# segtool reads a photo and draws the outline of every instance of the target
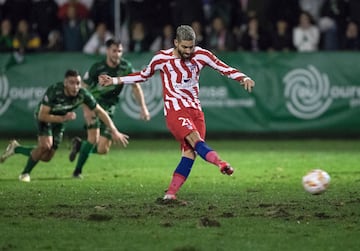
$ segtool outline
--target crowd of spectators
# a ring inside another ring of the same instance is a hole
[[[1,28],[0,39],[0,52],[9,52],[14,51],[21,53],[58,51],[65,52],[82,52],[90,54],[103,54],[105,41],[114,36],[115,1],[120,1],[120,23],[121,30],[119,37],[123,44],[126,52],[143,52],[169,48],[173,45],[173,41],[175,29],[179,24],[190,24],[194,29],[197,35],[197,44],[214,51],[293,51],[306,52],[311,51],[360,50],[360,37],[359,33],[360,15],[360,0],[198,0],[0,0],[0,14]]]

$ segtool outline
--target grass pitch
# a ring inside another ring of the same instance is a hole
[[[207,141],[220,155],[234,166],[235,172],[232,177],[224,176],[213,166],[198,158],[188,180],[178,194],[178,199],[187,201],[187,205],[165,204],[156,203],[157,198],[162,197],[180,157],[179,148],[174,140],[135,140],[125,149],[115,146],[107,156],[92,155],[84,169],[84,180],[70,178],[75,164],[67,161],[69,142],[64,142],[51,163],[41,163],[32,171],[32,183],[20,183],[17,178],[27,159],[21,155],[15,155],[0,166],[0,250],[169,250],[173,251],[252,250],[360,250],[360,180],[359,157],[360,141],[333,141],[329,140],[287,141],[217,141]],[[305,192],[301,185],[301,177],[312,168],[320,168],[326,170],[332,178],[329,189],[323,194],[315,196]],[[7,141],[0,141],[0,147],[5,148]]]

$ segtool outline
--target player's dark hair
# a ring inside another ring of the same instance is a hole
[[[196,37],[195,33],[192,27],[188,25],[181,25],[177,28],[176,33],[176,40],[180,41],[187,40],[185,41],[194,40],[196,39]]]
[[[117,46],[121,45],[121,41],[113,38],[108,39],[105,43],[106,47],[108,48],[112,46],[112,45],[116,45]]]
[[[76,77],[80,75],[78,71],[74,69],[70,69],[66,71],[65,74],[65,78],[72,77]]]

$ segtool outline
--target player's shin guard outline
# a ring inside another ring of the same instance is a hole
[[[186,178],[188,177],[191,171],[192,166],[194,162],[194,160],[186,157],[182,157],[180,162],[174,172],[175,173],[177,173],[185,177]]]
[[[206,161],[215,164],[213,165],[218,165],[220,161],[220,159],[216,151],[215,151],[210,147],[203,141],[198,141],[195,145],[195,151],[196,151],[198,155]]]

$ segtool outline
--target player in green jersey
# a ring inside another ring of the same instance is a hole
[[[21,146],[16,140],[11,141],[5,151],[0,157],[0,163],[4,162],[8,157],[18,153],[28,156],[28,161],[23,171],[19,177],[19,181],[30,182],[30,173],[39,161],[49,162],[53,157],[58,147],[62,140],[66,122],[72,120],[76,119],[76,113],[73,111],[83,103],[89,110],[93,111],[108,128],[113,140],[117,142],[121,142],[125,147],[128,143],[128,136],[119,132],[111,119],[107,113],[97,102],[90,92],[81,87],[81,78],[79,74],[76,70],[66,70],[64,81],[60,82],[48,87],[35,112],[35,116],[38,127],[38,144],[34,147]]]
[[[123,85],[116,85],[105,87],[100,86],[98,83],[98,76],[106,73],[110,76],[123,76],[135,72],[130,62],[122,58],[123,52],[123,47],[120,41],[109,39],[106,43],[106,58],[93,64],[85,75],[83,81],[84,86],[91,92],[98,102],[111,117],[113,117],[115,111],[115,107],[119,101],[119,96],[123,88]],[[81,177],[82,170],[85,163],[91,153],[106,154],[109,152],[112,142],[112,138],[106,125],[100,121],[97,115],[92,112],[86,107],[84,107],[84,117],[86,122],[87,134],[87,140],[82,140],[78,137],[75,137],[72,141],[72,148],[69,157],[69,161],[74,161],[78,152],[79,155],[75,169],[73,173],[73,177]],[[132,89],[135,98],[140,107],[140,118],[146,121],[150,119],[150,115],[148,111],[140,84],[134,84]]]

